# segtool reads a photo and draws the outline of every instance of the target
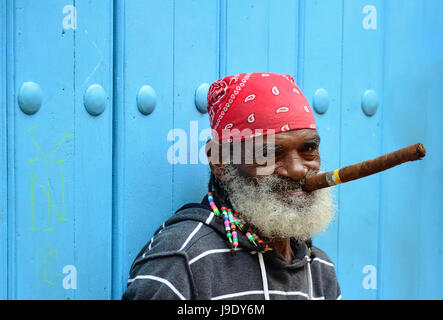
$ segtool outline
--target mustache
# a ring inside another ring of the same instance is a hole
[[[322,171],[320,170],[309,169],[305,175],[302,179],[298,180],[293,180],[292,178],[275,174],[267,175],[269,176],[253,177],[243,177],[243,179],[249,183],[249,186],[254,187],[263,191],[269,191],[274,193],[280,193],[291,192],[301,190],[307,178],[316,175]],[[225,177],[229,177],[224,181],[216,180],[219,185],[229,193],[231,185],[230,181],[234,178],[234,180],[240,177],[240,175],[235,167],[229,164],[222,167]]]
[[[298,180],[294,180],[290,177],[274,175],[263,178],[257,181],[258,184],[263,186],[273,191],[280,193],[295,191],[297,190],[301,190],[303,185],[305,184],[306,178],[310,177],[319,173],[318,170],[309,169],[306,175],[302,179]]]

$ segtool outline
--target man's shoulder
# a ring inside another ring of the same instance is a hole
[[[212,211],[201,205],[197,206],[190,204],[184,206],[162,224],[156,231],[152,237],[144,247],[138,256],[146,258],[163,253],[169,253],[186,254],[191,256],[200,252],[213,248],[219,247],[222,245],[226,245],[224,239],[211,223],[213,215]]]

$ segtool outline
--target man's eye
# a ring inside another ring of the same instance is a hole
[[[318,146],[316,145],[307,145],[305,146],[303,151],[306,152],[312,152],[317,150],[318,148]]]

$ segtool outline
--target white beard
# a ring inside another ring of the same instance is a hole
[[[298,240],[306,241],[321,232],[325,231],[334,216],[335,209],[330,188],[323,188],[304,195],[283,197],[276,189],[282,192],[288,192],[300,188],[299,183],[288,178],[271,175],[258,179],[256,184],[238,174],[235,167],[228,165],[224,168],[228,178],[224,185],[240,213],[247,221],[255,226],[260,234],[269,239],[288,238],[293,237]]]

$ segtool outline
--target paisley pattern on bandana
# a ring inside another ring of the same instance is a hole
[[[316,123],[313,113],[307,100],[291,75],[280,74],[268,72],[256,72],[254,73],[243,73],[225,77],[214,82],[210,86],[207,97],[209,118],[211,127],[217,135],[217,140],[222,143],[251,139],[260,135],[266,135],[268,129],[272,134],[290,130],[303,129],[316,129]],[[241,133],[245,130],[249,130],[247,135]],[[260,129],[260,134],[253,132]]]

